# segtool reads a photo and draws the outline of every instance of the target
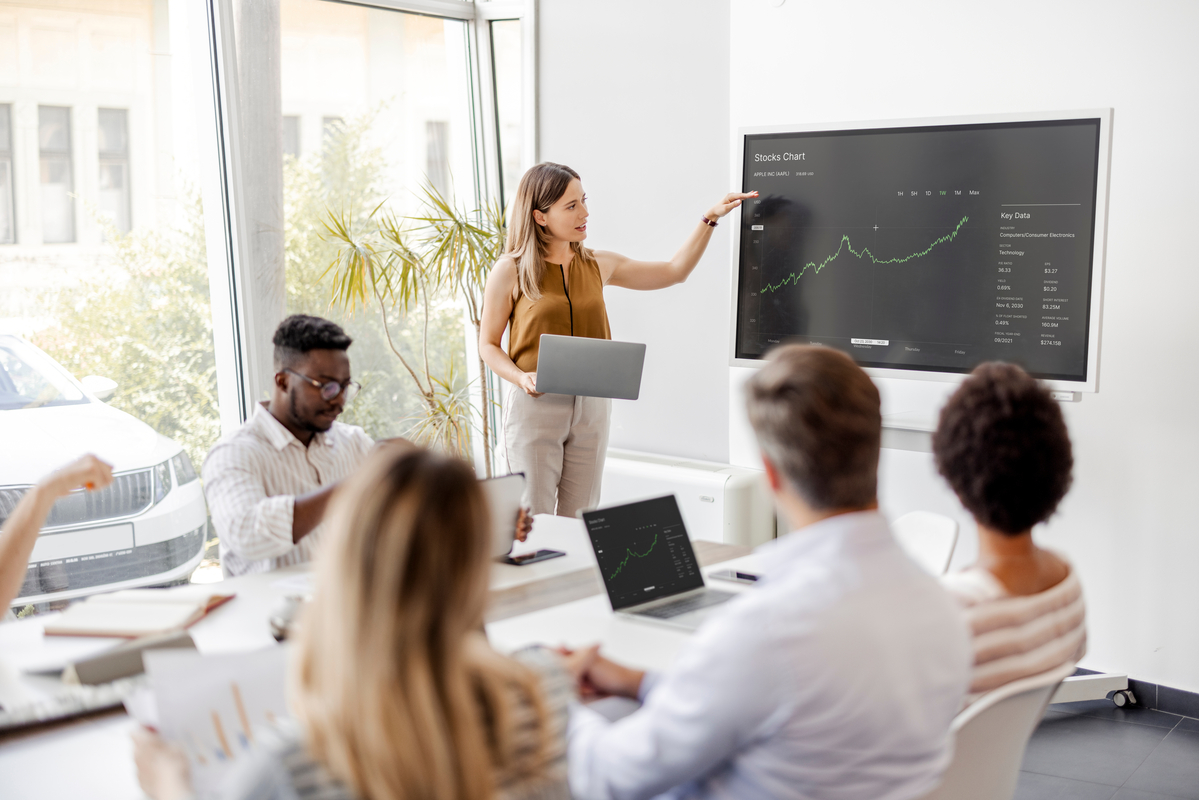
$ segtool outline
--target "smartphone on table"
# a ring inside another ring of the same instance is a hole
[[[759,581],[760,575],[742,570],[725,569],[715,571],[709,574],[710,578],[718,580],[751,585]]]

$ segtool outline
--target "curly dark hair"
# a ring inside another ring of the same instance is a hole
[[[954,393],[941,412],[938,427],[933,437],[933,450],[937,468],[979,523],[1010,536],[1022,533],[1051,516],[1071,486],[1073,460],[1071,443],[1060,407],[1047,390],[1021,368],[1012,364],[992,362],[979,365]]]
[[[309,351],[318,349],[347,350],[353,341],[338,324],[326,319],[302,314],[297,314],[288,317],[279,324],[273,336],[275,369],[279,369],[292,366]]]

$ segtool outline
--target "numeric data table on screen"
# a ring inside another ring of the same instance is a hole
[[[983,360],[1018,362],[1039,378],[1086,381],[1095,233],[1100,119],[1065,120],[745,135],[743,190],[761,193],[742,208],[735,349],[736,358],[755,359],[780,342],[820,344],[844,349],[865,367],[964,373]]]

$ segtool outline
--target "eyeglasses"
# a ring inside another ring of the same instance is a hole
[[[283,371],[291,374],[306,381],[317,389],[322,399],[326,401],[333,401],[340,393],[345,392],[344,402],[347,404],[352,401],[361,389],[360,384],[352,380],[344,382],[331,381],[323,383],[286,367]]]

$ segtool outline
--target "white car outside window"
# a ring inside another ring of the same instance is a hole
[[[29,487],[71,459],[90,452],[114,465],[114,484],[100,492],[76,492],[57,501],[32,553],[26,579],[14,606],[65,600],[103,591],[169,583],[187,578],[201,561],[207,530],[207,511],[200,481],[189,458],[180,445],[131,416],[104,403],[86,387],[108,395],[113,384],[89,377],[82,384],[42,351],[17,336],[0,335],[0,526]]]

